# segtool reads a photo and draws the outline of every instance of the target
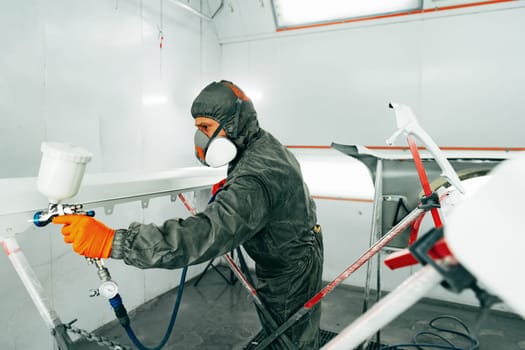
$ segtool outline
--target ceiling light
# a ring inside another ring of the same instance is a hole
[[[399,13],[422,8],[422,0],[273,0],[274,11],[278,28],[309,25],[344,20],[353,18],[368,17],[387,14]]]

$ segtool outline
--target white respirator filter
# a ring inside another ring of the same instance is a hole
[[[210,140],[201,130],[197,130],[195,136],[195,142],[196,156],[201,163],[208,166],[216,168],[226,165],[236,157],[237,153],[237,149],[234,143],[225,137],[219,137],[217,136]]]
[[[234,159],[237,153],[237,150],[234,144],[228,139],[224,137],[216,137],[211,141],[207,151],[205,159],[209,166],[215,168],[223,166],[227,164]]]

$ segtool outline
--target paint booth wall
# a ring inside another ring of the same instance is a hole
[[[523,132],[525,120],[521,103],[525,90],[525,47],[521,44],[525,29],[525,1],[517,1],[512,4],[489,5],[470,8],[328,26],[311,29],[272,32],[267,22],[242,36],[236,36],[231,27],[235,13],[224,12],[222,17],[223,67],[224,75],[255,92],[261,124],[288,145],[328,145],[332,142],[382,146],[396,128],[394,116],[388,105],[391,101],[412,106],[422,125],[440,146],[524,147],[525,143]],[[271,16],[267,8],[257,8],[250,11]]]
[[[79,1],[32,1],[5,3],[0,12],[1,45],[0,66],[0,114],[2,121],[0,136],[2,143],[0,177],[35,176],[38,170],[41,141],[48,140],[74,143],[85,147],[95,154],[87,172],[101,172],[168,169],[195,164],[192,145],[194,128],[190,112],[191,101],[207,82],[218,78],[221,68],[220,48],[212,24],[166,1],[96,1],[89,4]],[[199,8],[199,1],[192,1],[193,8]]]
[[[251,27],[237,19],[233,11],[222,13],[219,31],[223,45],[223,75],[253,91],[261,125],[289,145],[330,145],[332,141],[339,143],[384,146],[386,140],[396,129],[394,114],[387,106],[392,101],[409,105],[414,109],[422,125],[440,146],[493,147],[525,147],[525,117],[522,106],[525,89],[525,46],[521,44],[525,33],[525,5],[522,0],[509,4],[491,5],[432,13],[276,33],[271,27],[271,13],[262,21],[255,21]],[[368,247],[373,205],[340,201],[317,200],[319,222],[323,225],[325,234],[325,258],[324,279],[329,280],[338,275]],[[382,289],[391,290],[412,273],[412,268],[391,271],[382,266]],[[474,305],[478,303],[470,290],[458,295],[437,287],[429,296]],[[269,9],[254,4],[249,5],[237,1],[237,12],[267,14]],[[364,287],[367,270],[363,267],[344,283]],[[235,31],[232,22],[245,31]],[[375,271],[371,278],[375,289]],[[406,145],[401,137],[399,145]]]
[[[41,157],[40,146],[42,141],[68,142],[85,147],[95,155],[87,168],[87,173],[150,171],[197,165],[193,155],[193,120],[190,115],[191,102],[200,89],[211,80],[218,79],[221,67],[220,47],[212,25],[180,8],[161,1],[110,0],[96,1],[61,1],[32,0],[2,2],[0,15],[0,178],[36,177]],[[58,227],[50,225],[41,229],[31,229],[17,236],[20,245],[43,286],[44,291],[64,323],[78,318],[77,327],[92,330],[115,318],[104,297],[88,298],[89,290],[99,286],[96,270],[63,243]],[[5,254],[0,254],[0,349],[53,349],[53,340]],[[121,261],[107,261],[113,278],[120,284],[123,300],[129,310],[178,285],[181,270],[141,270],[126,266]],[[168,217],[184,217],[189,215],[179,202],[171,202],[169,196],[150,200],[149,209],[143,209],[139,201],[115,206],[113,215],[105,216],[103,208],[97,209],[97,217],[112,227],[125,227],[132,221],[161,222]],[[201,271],[203,267],[191,267],[188,273],[190,278]],[[159,30],[163,30],[164,42],[161,50]],[[190,5],[198,9],[201,1],[191,1]]]
[[[1,46],[0,65],[0,165],[0,177],[37,176],[42,140],[73,142],[95,153],[87,172],[150,171],[195,165],[192,149],[193,122],[189,116],[190,101],[209,80],[224,78],[237,82],[253,96],[263,126],[287,144],[328,144],[333,141],[351,144],[382,145],[395,128],[393,114],[386,108],[389,100],[410,104],[440,146],[523,146],[519,132],[524,128],[517,99],[524,94],[522,64],[525,53],[519,44],[524,32],[523,9],[517,8],[415,17],[408,21],[394,20],[283,34],[275,33],[271,17],[239,11],[239,5],[268,8],[268,1],[230,1],[213,25],[163,1],[101,1],[91,2],[34,0],[8,3],[0,12]],[[18,239],[63,321],[79,318],[77,326],[91,330],[114,318],[104,299],[88,299],[88,289],[99,286],[93,269],[63,244],[56,228],[49,227],[24,233]],[[318,215],[325,232],[325,279],[332,279],[367,247],[373,205],[318,199]],[[1,299],[0,334],[8,349],[52,348],[52,339],[5,256],[0,256]],[[178,284],[179,272],[166,271],[141,271],[110,260],[109,267],[122,288],[122,294],[128,308],[133,308]],[[116,207],[113,216],[96,215],[110,226],[119,227],[139,218],[145,222],[159,222],[167,217],[187,215],[181,205],[162,198],[151,202],[145,211],[138,202]],[[223,35],[225,22],[237,30],[252,25],[271,29],[268,33],[251,32],[242,37]],[[383,288],[390,289],[409,274],[410,270],[383,273]],[[364,270],[360,270],[347,283],[363,286]],[[210,2],[202,1],[204,12],[211,13],[216,6]],[[191,0],[192,7],[200,8],[200,1]],[[160,50],[160,28],[165,38]]]

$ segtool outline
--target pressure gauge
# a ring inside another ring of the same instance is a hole
[[[118,294],[118,286],[115,281],[110,280],[102,283],[99,288],[99,294],[108,299],[110,299],[114,297]]]

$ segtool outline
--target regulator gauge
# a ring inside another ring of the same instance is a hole
[[[102,283],[99,288],[99,294],[108,299],[110,299],[114,297],[118,294],[118,287],[117,283],[111,280]]]

